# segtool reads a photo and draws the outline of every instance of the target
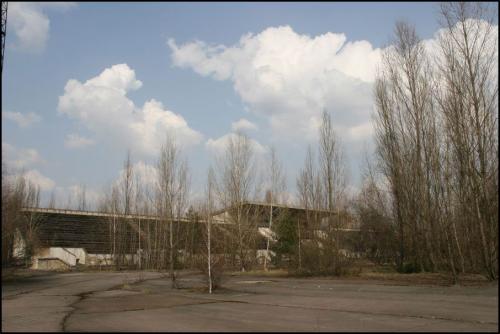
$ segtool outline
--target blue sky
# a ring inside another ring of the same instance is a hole
[[[32,179],[42,184],[44,202],[52,190],[57,192],[59,206],[66,206],[68,194],[78,185],[85,184],[89,195],[96,197],[106,185],[118,177],[127,149],[131,147],[133,160],[143,166],[154,165],[157,158],[153,150],[161,140],[161,134],[175,128],[190,163],[193,195],[202,190],[207,167],[224,143],[224,137],[232,132],[232,124],[241,119],[240,128],[254,140],[258,154],[264,158],[273,144],[286,167],[289,191],[294,194],[297,171],[302,165],[307,144],[315,144],[314,130],[319,110],[325,108],[330,111],[344,146],[352,188],[359,187],[361,155],[363,149],[372,150],[370,126],[372,72],[381,48],[387,45],[396,19],[406,19],[415,24],[422,39],[431,39],[437,28],[437,3],[142,3],[10,4],[2,84],[2,160],[11,166],[29,171]],[[251,67],[258,63],[262,65],[258,70]]]

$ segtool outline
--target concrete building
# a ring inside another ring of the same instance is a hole
[[[145,261],[148,252],[155,252],[156,256],[166,256],[166,249],[151,248],[155,234],[159,229],[160,217],[154,216],[113,214],[109,213],[38,208],[25,208],[21,210],[29,216],[36,226],[39,244],[36,253],[32,259],[32,269],[65,270],[79,265],[92,266],[108,266],[116,264],[113,254],[122,253],[121,263],[127,265],[138,266]],[[327,211],[319,210],[313,211],[298,207],[287,205],[280,205],[257,202],[246,202],[240,208],[245,216],[246,222],[256,235],[256,255],[260,263],[265,256],[269,262],[273,253],[266,250],[267,240],[271,243],[276,241],[276,237],[269,227],[275,221],[286,211],[292,221],[307,226],[308,215],[314,215],[318,218],[324,220],[331,216]],[[213,213],[212,222],[219,225],[219,231],[230,235],[229,225],[234,224],[234,208],[226,208]],[[182,218],[174,220],[179,226],[193,224],[205,224],[204,219],[195,219]],[[349,224],[343,224],[342,230],[347,233],[355,233],[359,231],[352,223],[352,219],[343,219]],[[24,242],[21,237],[17,237],[15,244],[15,253],[19,255],[23,253]],[[120,242],[117,235],[121,235],[126,242]]]

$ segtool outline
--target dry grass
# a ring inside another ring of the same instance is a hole
[[[359,278],[370,280],[384,281],[391,284],[404,285],[427,285],[450,286],[454,285],[452,275],[445,273],[413,273],[409,274],[393,273],[386,273],[368,272],[360,274]],[[484,276],[476,274],[463,274],[458,277],[458,284],[465,286],[480,286],[490,283]]]
[[[410,285],[427,285],[450,286],[454,285],[452,275],[448,273],[398,273],[393,267],[385,265],[386,266],[377,265],[367,260],[359,260],[354,266],[359,271],[358,275],[352,275],[359,279],[382,281],[389,284]],[[458,284],[465,286],[477,286],[487,284],[489,281],[484,276],[477,274],[463,274],[458,276]]]
[[[32,277],[35,276],[39,276],[56,273],[56,271],[52,271],[38,270],[23,268],[2,268],[2,282],[14,281],[15,280]]]
[[[281,269],[273,269],[268,271],[260,270],[252,270],[243,272],[239,271],[237,271],[229,273],[229,275],[234,276],[255,276],[276,277],[285,277],[289,276],[289,274],[287,270]]]
[[[358,259],[341,276],[321,275],[304,275],[303,278],[316,278],[348,280],[353,281],[375,281],[380,284],[401,285],[421,285],[444,286],[453,286],[453,279],[451,275],[446,273],[414,273],[408,274],[398,273],[392,266],[386,265],[382,266],[365,259]],[[292,277],[301,277],[303,276],[283,269],[274,269],[266,271],[260,269],[258,270],[252,270],[244,272],[236,271],[228,273],[231,276],[245,277],[250,276],[283,278]],[[483,285],[488,283],[487,279],[481,275],[468,274],[460,276],[458,284],[468,286],[479,285]]]

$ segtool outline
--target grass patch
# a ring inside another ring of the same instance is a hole
[[[36,276],[51,275],[59,272],[54,271],[38,270],[27,268],[2,268],[2,282],[10,282],[28,278]]]
[[[413,273],[407,274],[394,272],[390,273],[376,272],[368,272],[360,275],[360,277],[364,279],[384,281],[393,284],[418,285],[427,285],[450,286],[454,285],[452,275],[447,273]],[[486,277],[476,274],[464,274],[458,276],[458,284],[464,286],[479,286],[487,284],[489,282]]]
[[[124,283],[121,288],[121,289],[128,290],[132,290],[131,286],[129,285],[131,284],[125,283]]]

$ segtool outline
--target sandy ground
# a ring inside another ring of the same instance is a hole
[[[394,284],[390,282],[368,280],[316,279],[281,278],[250,275],[225,277],[224,288],[211,295],[202,290],[203,284],[202,277],[192,272],[182,273],[180,281],[181,289],[171,289],[169,279],[156,272],[117,272],[88,273],[47,273],[2,283],[2,331],[491,331],[498,332],[498,282],[474,286],[438,286]]]

